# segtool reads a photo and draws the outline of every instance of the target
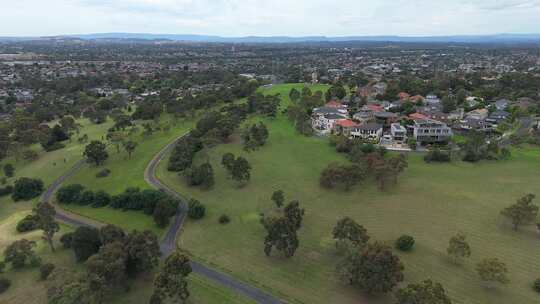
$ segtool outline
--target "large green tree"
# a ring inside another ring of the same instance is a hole
[[[407,287],[399,289],[396,293],[395,296],[397,300],[396,304],[451,304],[452,302],[450,298],[441,284],[434,282],[430,280],[426,280],[422,282],[415,284],[408,284]]]
[[[43,238],[49,245],[53,253],[55,250],[53,239],[54,235],[58,232],[60,228],[59,224],[55,221],[56,211],[52,205],[47,202],[42,202],[38,204],[35,210],[38,219],[39,227],[43,232]]]
[[[539,207],[532,202],[535,197],[535,194],[528,194],[518,199],[516,203],[508,207],[501,211],[502,215],[510,219],[512,222],[514,230],[518,230],[519,226],[534,224],[538,214]]]
[[[83,154],[88,160],[88,162],[92,162],[98,166],[104,163],[104,161],[108,158],[108,154],[106,150],[106,145],[103,143],[99,141],[93,141],[85,147],[85,150]]]
[[[403,272],[404,268],[398,256],[393,254],[391,248],[378,242],[368,244],[365,248],[351,252],[347,258],[338,265],[337,270],[342,280],[348,284],[356,286],[365,291],[371,294],[391,292],[394,287],[404,279]]]
[[[152,297],[152,303],[160,303],[169,297],[175,303],[183,303],[188,299],[190,295],[188,288],[187,276],[192,272],[192,270],[189,259],[186,255],[178,251],[175,251],[166,259],[162,268],[157,275],[154,282],[154,293]]]
[[[471,248],[466,240],[466,236],[462,233],[458,233],[450,238],[449,243],[447,250],[448,255],[452,258],[455,263],[461,263],[464,258],[468,258],[471,254]]]
[[[496,258],[486,258],[476,265],[476,270],[482,280],[488,284],[493,283],[498,283],[505,284],[509,282],[508,276],[507,275],[508,271],[505,263],[504,263]]]
[[[370,238],[365,228],[352,219],[348,217],[344,217],[338,221],[336,225],[333,230],[333,238],[336,239],[336,247],[339,247],[340,242],[346,241],[352,243],[354,246],[361,247],[365,246]]]

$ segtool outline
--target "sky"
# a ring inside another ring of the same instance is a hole
[[[508,33],[540,33],[540,0],[331,0],[121,0],[0,0],[0,36],[42,36],[115,32],[168,34],[196,34],[234,37],[254,35],[259,36],[344,36],[399,35],[403,36],[466,35]]]

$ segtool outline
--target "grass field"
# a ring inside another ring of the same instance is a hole
[[[456,303],[539,303],[540,296],[532,290],[531,284],[540,274],[540,240],[534,226],[515,233],[499,215],[500,210],[514,202],[519,197],[530,192],[539,194],[540,150],[529,148],[514,150],[512,159],[504,162],[425,164],[419,154],[409,155],[409,167],[400,178],[398,186],[384,193],[378,192],[373,181],[367,181],[349,192],[322,190],[318,184],[319,174],[326,165],[334,161],[347,161],[331,148],[325,139],[304,137],[297,134],[289,122],[281,114],[276,120],[263,119],[270,131],[269,142],[261,149],[251,153],[244,152],[238,139],[210,150],[208,155],[216,174],[216,183],[213,189],[205,191],[187,187],[177,174],[166,171],[164,164],[159,171],[160,178],[181,193],[198,199],[207,206],[207,216],[201,221],[188,221],[180,240],[181,246],[188,249],[197,259],[220,268],[243,280],[257,284],[292,302],[301,303],[359,303],[363,297],[360,293],[339,283],[334,273],[335,264],[338,259],[330,231],[341,216],[350,216],[366,227],[372,238],[392,244],[395,239],[404,233],[413,235],[417,242],[412,253],[399,254],[405,266],[406,282],[414,282],[430,278],[443,284]],[[288,200],[298,199],[306,211],[303,227],[299,233],[300,247],[293,258],[265,257],[263,250],[264,231],[259,222],[259,214],[271,208],[270,194],[277,189],[283,189]],[[487,257],[496,257],[506,262],[509,269],[510,285],[489,290],[483,286],[474,270],[474,264]],[[220,164],[221,157],[226,151],[247,157],[252,165],[252,179],[248,185],[239,190],[226,176]],[[459,231],[465,233],[472,248],[472,255],[463,266],[455,266],[447,259],[446,252],[449,237]],[[269,88],[265,93],[280,93],[286,97],[291,85]],[[391,303],[391,296],[370,298],[368,303]],[[232,222],[225,226],[218,224],[218,217],[222,214],[230,215]]]

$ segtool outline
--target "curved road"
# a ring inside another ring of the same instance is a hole
[[[182,135],[166,146],[152,159],[145,170],[144,175],[145,181],[152,186],[177,198],[182,202],[179,205],[173,221],[161,242],[160,247],[164,257],[170,255],[176,248],[176,238],[182,228],[186,216],[187,206],[186,199],[180,194],[161,182],[156,175],[156,170],[159,164],[169,151],[173,149],[177,141],[185,135]],[[270,304],[283,304],[285,302],[255,287],[242,282],[230,276],[194,261],[191,261],[191,265],[194,272],[220,285],[259,303]],[[71,226],[86,226],[99,227],[105,224],[82,217],[60,208],[56,208],[57,212],[57,219]],[[84,159],[77,162],[72,168],[57,179],[49,186],[41,197],[41,202],[46,201],[51,202],[54,194],[61,184],[80,170],[84,165]]]

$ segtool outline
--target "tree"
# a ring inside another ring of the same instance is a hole
[[[191,199],[188,204],[189,207],[188,212],[188,216],[192,219],[198,220],[204,217],[206,209],[206,207],[197,200],[193,199]]]
[[[156,204],[154,209],[152,213],[154,220],[158,227],[163,228],[167,227],[169,223],[170,219],[176,212],[176,207],[178,203],[167,198],[164,198],[159,200]]]
[[[287,218],[283,217],[270,217],[264,219],[262,223],[267,232],[264,242],[264,251],[267,256],[270,255],[273,247],[284,253],[285,257],[292,257],[299,245],[299,242],[296,231]]]
[[[67,185],[62,187],[57,191],[56,196],[57,201],[62,204],[79,203],[81,199],[83,191],[84,191],[84,186],[83,186],[79,184],[70,184],[72,185]]]
[[[34,179],[23,177],[15,181],[12,195],[12,199],[15,201],[25,200],[29,200],[39,196],[44,190],[44,185],[42,180],[38,179]]]
[[[112,242],[101,247],[98,253],[90,257],[86,262],[87,270],[87,277],[90,289],[90,290],[95,296],[98,303],[102,303],[104,295],[108,292],[113,291],[117,286],[126,285],[126,266],[127,254],[120,242]]]
[[[380,293],[385,293],[391,291],[399,282],[403,281],[404,277],[403,272],[404,268],[398,257],[392,253],[391,248],[378,242],[368,244],[364,249],[354,251],[342,262],[338,265],[337,269],[342,280],[348,284],[356,286],[365,291],[371,294]]]
[[[276,190],[278,191],[274,191],[271,197],[271,199],[275,204],[278,207],[276,208],[281,208],[283,205],[284,199],[285,201],[284,192],[281,190]]]
[[[127,274],[133,277],[137,274],[153,269],[158,264],[161,253],[158,239],[156,235],[150,231],[139,232],[135,230],[128,235],[125,241],[124,250],[127,254],[126,269]]]
[[[101,243],[104,245],[115,242],[119,242],[122,243],[125,241],[126,235],[124,231],[120,228],[116,226],[110,224],[100,228],[100,233]]]
[[[471,254],[471,249],[469,245],[466,241],[466,237],[463,233],[459,233],[449,239],[449,246],[447,250],[448,255],[453,259],[455,263],[460,263],[464,258],[468,258]]]
[[[185,170],[183,174],[186,179],[187,183],[191,186],[202,186],[203,189],[207,189],[211,188],[214,184],[215,180],[214,179],[214,173],[213,168],[210,163],[205,163],[199,166],[193,166],[189,169]]]
[[[51,263],[46,263],[40,266],[40,277],[42,280],[46,280],[50,274],[51,274],[55,267],[55,265]]]
[[[449,113],[452,111],[456,110],[457,106],[456,101],[454,98],[448,96],[444,96],[446,97],[443,97],[441,102],[443,107],[443,112],[445,113]]]
[[[234,154],[230,153],[226,153],[222,156],[222,160],[221,163],[225,169],[229,172],[229,175],[232,171],[234,166],[235,158]]]
[[[283,213],[285,217],[288,221],[290,226],[294,228],[292,229],[298,230],[300,229],[305,211],[304,209],[300,208],[299,203],[299,201],[295,200],[296,201],[292,201],[283,209]]]
[[[125,150],[128,154],[129,159],[131,159],[131,157],[136,148],[138,144],[135,142],[130,140],[130,141],[125,142],[124,141],[123,146]]]
[[[98,229],[82,226],[76,229],[72,236],[71,247],[73,248],[76,258],[78,262],[82,262],[86,261],[89,257],[98,252],[102,244]]]
[[[445,289],[443,287],[440,283],[435,283],[430,280],[426,280],[422,282],[415,284],[408,284],[407,288],[402,288],[397,291],[395,295],[397,300],[397,304],[451,304],[452,302],[446,293]]]
[[[348,217],[344,217],[338,221],[336,225],[333,230],[333,237],[336,241],[336,247],[339,247],[339,244],[345,241],[351,242],[354,246],[361,247],[365,246],[370,238],[367,233],[367,230],[361,225],[356,222],[352,219]]]
[[[9,178],[14,176],[15,168],[12,164],[11,164],[8,163],[3,166],[4,175]]]
[[[35,210],[35,212],[38,218],[39,227],[43,232],[43,239],[48,243],[50,247],[53,252],[55,251],[54,243],[53,242],[53,238],[56,232],[58,232],[60,228],[59,224],[55,221],[56,211],[52,205],[47,202],[40,202]]]
[[[177,302],[183,303],[187,300],[190,294],[188,288],[187,276],[192,272],[192,270],[189,259],[187,256],[178,251],[175,251],[166,259],[162,268],[155,278],[154,285],[154,293],[152,297],[153,301],[158,301],[153,298],[161,299],[157,303],[161,303],[162,299],[171,298],[172,302],[179,303]]]
[[[293,88],[289,93],[289,97],[292,102],[295,103],[300,99],[301,95],[299,91],[295,88]]]
[[[325,168],[321,173],[320,180],[320,185],[326,188],[334,188],[338,186],[342,186],[346,191],[361,181],[365,178],[366,171],[364,167],[357,164],[349,165],[343,165],[332,163]]]
[[[508,271],[506,267],[506,264],[500,261],[496,258],[486,258],[476,265],[476,270],[482,280],[487,283],[500,283],[505,284],[509,282],[507,275]]]
[[[16,269],[19,269],[25,266],[26,263],[36,256],[32,248],[36,246],[36,242],[25,239],[21,239],[13,242],[4,250],[4,263],[11,263],[12,267]]]
[[[243,184],[250,180],[250,173],[251,167],[249,163],[246,159],[242,157],[238,157],[235,161],[231,172],[232,179],[238,182]]]
[[[508,207],[501,211],[502,215],[508,218],[512,221],[513,227],[514,230],[518,230],[519,226],[528,225],[534,223],[538,215],[539,207],[531,202],[535,199],[535,194],[528,194],[518,199],[516,203]]]
[[[413,237],[409,235],[402,235],[396,240],[395,244],[396,248],[402,251],[410,251],[414,245],[415,241]]]
[[[106,150],[106,145],[103,143],[99,141],[93,141],[85,147],[85,150],[83,154],[87,158],[88,162],[93,162],[97,166],[101,165],[108,158],[108,154]]]

